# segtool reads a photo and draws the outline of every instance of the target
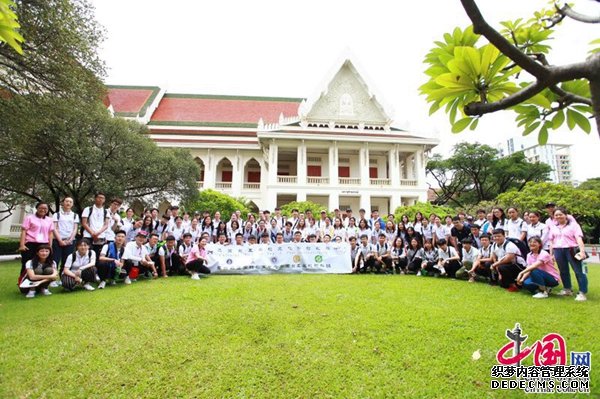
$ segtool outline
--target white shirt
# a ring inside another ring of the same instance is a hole
[[[108,219],[109,215],[109,212],[103,208],[98,208],[94,205],[91,207],[86,207],[82,214],[82,218],[88,218],[87,222],[89,227],[92,231],[98,231],[103,228],[105,221],[104,213]],[[84,237],[91,238],[91,234],[86,230],[84,228]],[[106,230],[101,234],[100,233],[99,238],[105,238],[106,234]]]
[[[75,251],[75,260],[73,260],[73,254],[69,255],[66,260],[65,265],[65,269],[72,271],[76,271],[80,268],[87,265],[91,263],[96,263],[96,256],[94,251],[90,249],[85,255],[81,256],[79,251]]]
[[[72,233],[75,228],[75,225],[80,223],[79,217],[76,212],[70,211],[67,213],[61,210],[53,215],[53,221],[57,222],[58,230],[57,230],[59,234],[61,239],[66,239],[70,238]]]
[[[527,225],[527,235],[526,239],[528,240],[532,237],[537,236],[541,238],[543,244],[543,248],[546,249],[549,247],[548,240],[548,234],[549,230],[545,223],[539,222],[535,225],[531,224]]]
[[[444,225],[440,225],[439,227],[435,225],[432,228],[433,233],[436,235],[436,238],[438,241],[443,238],[444,239],[446,239],[446,235],[450,235],[450,233],[446,228]]]
[[[137,242],[133,241],[126,244],[124,252],[122,259],[129,260],[133,261],[134,265],[138,265],[140,261],[145,260],[147,254],[148,256],[148,251],[146,247],[142,245],[138,248]]]
[[[527,232],[527,225],[520,217],[515,220],[509,219],[507,220],[504,228],[507,233],[506,235],[507,237],[520,239],[522,232]]]
[[[463,246],[462,251],[462,261],[464,262],[468,262],[473,263],[477,258],[479,254],[479,253],[478,249],[473,246],[472,246],[470,251],[467,252]]]
[[[444,260],[451,258],[457,257],[457,253],[453,246],[448,245],[446,250],[445,252],[442,248],[438,248],[438,253],[439,259]]]
[[[105,237],[107,241],[115,241],[115,226],[117,226],[116,229],[120,230],[123,225],[120,215],[116,212],[112,213],[110,209],[107,210],[107,215],[109,218],[109,225],[105,233]]]
[[[509,241],[505,240],[503,244],[499,246],[494,243],[492,250],[496,257],[498,261],[502,260],[506,254],[515,254],[515,263],[518,263],[519,265],[526,266],[526,260],[522,258],[520,249],[516,245]]]

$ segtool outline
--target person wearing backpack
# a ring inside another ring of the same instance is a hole
[[[76,212],[72,211],[73,203],[73,198],[66,196],[62,202],[62,208],[55,212],[53,216],[55,238],[52,245],[53,259],[57,266],[60,273],[64,267],[68,256],[74,252],[75,248],[75,238],[80,221],[79,216]],[[58,282],[54,282],[49,286],[54,287],[58,286]]]
[[[509,207],[507,211],[509,217],[505,224],[506,237],[518,239],[525,242],[527,234],[527,224],[524,220],[520,218],[517,208],[513,207]]]
[[[100,253],[100,258],[97,267],[100,280],[98,287],[100,289],[104,289],[108,281],[111,285],[115,285],[115,279],[120,275],[120,269],[124,267],[124,263],[122,259],[125,247],[126,235],[125,231],[121,230],[116,233],[114,242],[108,243],[103,246]]]
[[[374,266],[378,274],[381,270],[384,273],[393,273],[392,262],[391,249],[386,241],[386,237],[385,233],[380,233],[378,237],[378,242],[372,246],[375,250],[374,263],[373,261]]]
[[[109,227],[109,217],[107,209],[104,208],[105,196],[103,192],[97,192],[94,197],[94,205],[88,207],[83,210],[82,215],[83,238],[87,239],[90,242],[92,249],[96,254],[96,259],[99,259],[100,252],[103,246],[106,242],[106,231]]]
[[[492,257],[493,261],[491,268],[497,273],[500,286],[511,292],[515,292],[519,290],[516,284],[516,279],[520,272],[526,268],[526,256],[515,242],[506,238],[504,229],[495,229],[493,232],[494,245],[492,251]]]
[[[161,274],[164,279],[170,275],[182,275],[186,274],[185,271],[184,264],[181,259],[177,250],[176,240],[174,236],[167,236],[165,245],[160,247],[158,251]]]
[[[73,291],[77,286],[81,286],[88,291],[94,291],[94,287],[90,284],[95,282],[96,270],[96,262],[95,253],[91,250],[86,240],[80,239],[76,244],[76,249],[71,255],[67,257],[66,263],[61,275],[61,280],[63,288],[68,291]]]

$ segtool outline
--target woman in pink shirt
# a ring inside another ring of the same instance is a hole
[[[555,223],[548,223],[549,231],[548,237],[550,244],[550,253],[555,259],[560,271],[560,274],[564,289],[558,295],[569,296],[573,295],[569,265],[571,265],[575,273],[579,288],[579,292],[575,299],[577,301],[585,301],[588,288],[588,283],[587,276],[583,271],[582,260],[586,258],[583,235],[580,225],[575,221],[568,218],[567,211],[563,208],[555,208],[553,215]]]
[[[191,278],[195,280],[200,280],[199,273],[206,274],[210,274],[211,272],[207,265],[206,249],[205,248],[207,244],[207,236],[203,236],[200,240],[198,244],[194,245],[191,251],[188,256],[186,264],[186,270],[191,274]]]
[[[48,204],[44,202],[41,202],[36,205],[36,213],[29,215],[25,218],[21,227],[19,250],[22,256],[22,266],[21,273],[25,268],[26,263],[34,257],[39,247],[43,245],[48,245],[52,248],[52,234],[54,230],[54,224],[52,218],[47,216],[49,211]]]
[[[556,287],[559,283],[559,274],[554,265],[554,262],[549,253],[542,249],[543,244],[541,238],[537,236],[533,236],[528,241],[529,247],[531,251],[527,257],[527,268],[520,272],[516,280],[517,284],[521,285],[532,293],[534,293],[533,298],[540,299],[547,298],[552,287]]]

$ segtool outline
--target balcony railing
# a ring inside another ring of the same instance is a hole
[[[232,187],[232,183],[230,182],[216,182],[215,188],[218,189],[231,189]]]
[[[279,176],[278,174],[277,179],[277,181],[278,183],[293,184],[297,183],[297,176]]]
[[[245,190],[260,190],[260,183],[251,183],[245,182],[243,187],[244,187]]]
[[[360,185],[360,178],[348,177],[340,177],[339,180],[339,184],[342,185]]]
[[[409,179],[401,179],[400,182],[401,186],[417,186],[417,180]]]
[[[378,178],[376,179],[372,178],[370,179],[370,183],[371,185],[382,186],[390,186],[391,184],[391,180],[389,179],[382,179]]]
[[[329,184],[329,178],[327,177],[309,177],[311,176],[307,177],[307,183],[310,184],[318,184],[316,185],[325,184]]]
[[[197,181],[197,188],[199,189],[203,188],[204,184],[204,182],[202,181]]]
[[[21,225],[17,224],[12,224],[10,227],[10,233],[20,233],[21,231]]]

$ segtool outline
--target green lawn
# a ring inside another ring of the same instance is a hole
[[[0,397],[161,398],[189,397],[376,398],[386,397],[447,398],[522,397],[520,392],[494,392],[489,388],[490,372],[497,350],[506,343],[505,330],[520,322],[530,344],[550,332],[559,332],[567,339],[567,350],[591,351],[597,365],[600,348],[598,321],[600,313],[600,266],[590,267],[590,300],[577,304],[571,297],[535,300],[522,293],[510,293],[495,287],[446,279],[420,278],[414,276],[338,275],[212,276],[197,282],[184,277],[137,282],[130,286],[109,287],[105,291],[62,293],[62,288],[54,289],[55,295],[27,300],[16,289],[17,263],[0,264]],[[592,364],[592,392],[600,395],[600,366]],[[482,358],[473,362],[472,353],[479,348]]]

